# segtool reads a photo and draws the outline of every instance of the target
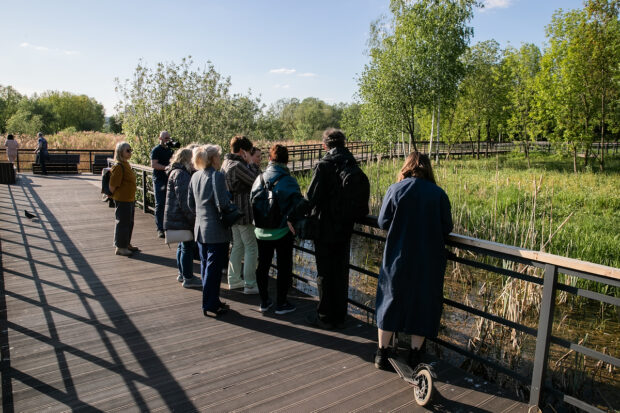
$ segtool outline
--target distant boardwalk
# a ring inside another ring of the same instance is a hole
[[[98,200],[98,177],[89,176],[20,176],[17,185],[0,185],[0,299],[2,412],[76,411],[297,411],[418,411],[410,388],[393,373],[376,370],[369,359],[376,346],[376,329],[351,319],[344,331],[327,332],[308,327],[302,320],[315,306],[314,298],[293,293],[299,311],[285,316],[258,313],[256,297],[223,290],[223,298],[230,303],[232,311],[220,320],[203,317],[200,307],[200,292],[182,288],[176,280],[175,252],[153,236],[152,216],[137,212],[133,240],[143,251],[131,259],[112,254],[113,210]],[[498,396],[496,389],[441,362],[436,367],[439,377],[434,409],[440,411],[527,411],[526,405]],[[34,212],[35,219],[25,218],[23,210]]]

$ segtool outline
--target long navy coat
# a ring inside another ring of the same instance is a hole
[[[450,203],[448,197],[443,190],[436,185],[424,179],[410,177],[390,186],[386,192],[378,219],[379,227],[388,231],[378,283],[376,302],[377,318],[377,326],[383,330],[417,335],[432,338],[437,336],[442,311],[444,274],[446,265],[445,239],[453,228]]]

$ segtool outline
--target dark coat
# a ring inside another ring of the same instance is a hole
[[[181,164],[175,163],[169,167],[169,173],[167,185],[166,199],[164,217],[164,229],[177,230],[194,230],[195,216],[190,209],[188,203],[188,197],[189,185],[191,178],[191,173],[184,168]]]
[[[282,215],[279,228],[283,228],[287,226],[287,221],[294,223],[305,215],[308,209],[307,202],[301,193],[300,188],[296,179],[290,175],[290,171],[286,165],[270,162],[263,174],[263,179],[268,186],[280,178],[273,189],[274,194]],[[261,190],[260,176],[256,178],[252,190],[252,194]]]
[[[190,181],[188,193],[188,203],[190,210],[196,214],[194,230],[195,242],[212,244],[230,242],[232,238],[232,233],[230,228],[226,227],[220,219],[213,191],[213,180],[214,180],[218,198],[222,209],[228,209],[231,203],[230,196],[226,188],[225,177],[223,173],[216,171],[212,166],[204,170],[200,170],[194,173]]]
[[[401,332],[432,338],[437,336],[442,311],[444,274],[447,260],[444,241],[453,228],[449,198],[442,189],[427,180],[416,178],[407,178],[390,186],[386,192],[378,219],[379,227],[388,231],[378,283],[376,302],[377,325],[381,330]]]
[[[337,203],[338,198],[336,191],[342,190],[337,170],[341,168],[346,162],[357,163],[354,157],[346,147],[337,147],[330,149],[314,168],[313,177],[307,192],[307,198],[312,209],[312,216],[318,217],[319,228],[317,241],[324,241],[328,242],[343,241],[350,239],[354,224],[353,220],[345,220],[347,214],[341,212],[342,206]]]

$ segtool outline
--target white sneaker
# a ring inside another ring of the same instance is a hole
[[[177,278],[178,283],[179,282],[183,282],[184,280],[184,278],[182,274],[179,274]]]
[[[126,248],[116,248],[115,250],[115,254],[117,255],[126,256],[132,256],[132,251]]]
[[[252,295],[259,294],[259,291],[257,286],[251,288],[245,287],[243,293],[247,295]]]

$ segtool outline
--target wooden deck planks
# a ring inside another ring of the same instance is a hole
[[[156,237],[152,216],[136,211],[133,243],[144,250],[131,259],[113,255],[113,210],[98,200],[97,177],[84,176],[60,177],[21,175],[17,185],[0,186],[0,241],[6,320],[3,324],[6,359],[2,363],[3,383],[10,383],[2,394],[4,411],[184,411],[348,411],[419,410],[412,397],[411,388],[393,373],[376,370],[369,360],[376,345],[374,328],[351,321],[344,331],[326,332],[306,325],[303,317],[315,307],[314,299],[293,291],[293,299],[299,310],[284,316],[258,312],[258,297],[222,289],[222,297],[231,304],[232,311],[220,320],[203,317],[200,309],[201,291],[183,289],[176,279],[175,248],[169,248]],[[524,406],[476,387],[463,378],[449,385],[443,381],[464,374],[444,363],[439,370],[440,404],[498,411]],[[24,208],[38,215],[34,221],[23,217]]]

